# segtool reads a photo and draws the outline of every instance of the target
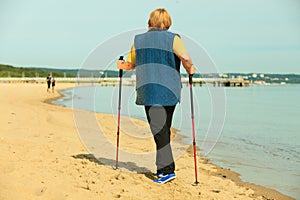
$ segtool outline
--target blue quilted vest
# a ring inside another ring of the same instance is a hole
[[[171,106],[176,105],[180,100],[181,87],[180,68],[180,59],[173,53],[173,42],[176,34],[169,32],[166,30],[156,30],[154,29],[142,34],[135,36],[134,43],[136,54],[136,92],[137,90],[136,104],[139,105],[154,106],[152,105]]]

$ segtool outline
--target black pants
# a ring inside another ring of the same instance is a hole
[[[146,113],[148,122],[156,144],[156,160],[157,172],[162,172],[166,174],[174,173],[175,168],[170,141],[170,137],[171,133],[170,130],[172,123],[172,119],[175,108],[175,104],[174,106],[145,106]]]

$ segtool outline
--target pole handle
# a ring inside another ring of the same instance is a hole
[[[123,74],[123,70],[121,68],[119,71],[119,77],[122,78]],[[124,60],[124,58],[125,57],[121,56],[120,55],[119,60]]]
[[[192,81],[193,74],[189,74],[189,84],[192,84],[193,83],[193,79]]]

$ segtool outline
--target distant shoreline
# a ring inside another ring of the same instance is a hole
[[[45,79],[48,74],[49,74],[58,78],[74,78],[78,77],[87,78],[103,78],[107,77],[110,78],[114,77],[118,77],[118,70],[106,70],[104,71],[100,69],[71,69],[49,68],[41,68],[19,67],[15,67],[11,65],[0,64],[0,78],[27,78],[32,79],[36,78]],[[248,81],[252,84],[287,84],[295,83],[300,84],[300,74],[294,73],[273,73],[251,72],[229,72],[225,73],[221,72],[219,73],[211,73],[199,74],[197,73],[193,76],[196,78],[213,78],[236,79],[243,79],[244,81]],[[124,73],[124,77],[131,77],[135,75],[135,71],[127,71]],[[182,77],[187,77],[187,74],[181,74]]]

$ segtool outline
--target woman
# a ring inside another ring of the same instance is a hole
[[[54,93],[55,83],[56,82],[54,77],[53,76],[51,80],[52,84],[52,93]]]
[[[179,35],[168,31],[172,23],[169,13],[164,8],[159,8],[152,12],[148,21],[148,31],[142,34],[136,35],[134,39],[134,43],[128,56],[126,61],[118,61],[117,66],[119,69],[128,70],[136,69],[136,89],[137,93],[136,104],[144,106],[148,122],[156,144],[156,162],[158,179],[153,181],[162,184],[174,179],[176,176],[174,172],[175,168],[170,142],[170,130],[172,123],[172,118],[176,105],[180,100],[181,87],[180,68],[181,61],[185,69],[188,74],[194,74],[194,67],[191,59]]]
[[[49,73],[47,77],[46,76],[47,86],[47,92],[51,92],[49,91],[50,89],[51,81],[51,77]]]

